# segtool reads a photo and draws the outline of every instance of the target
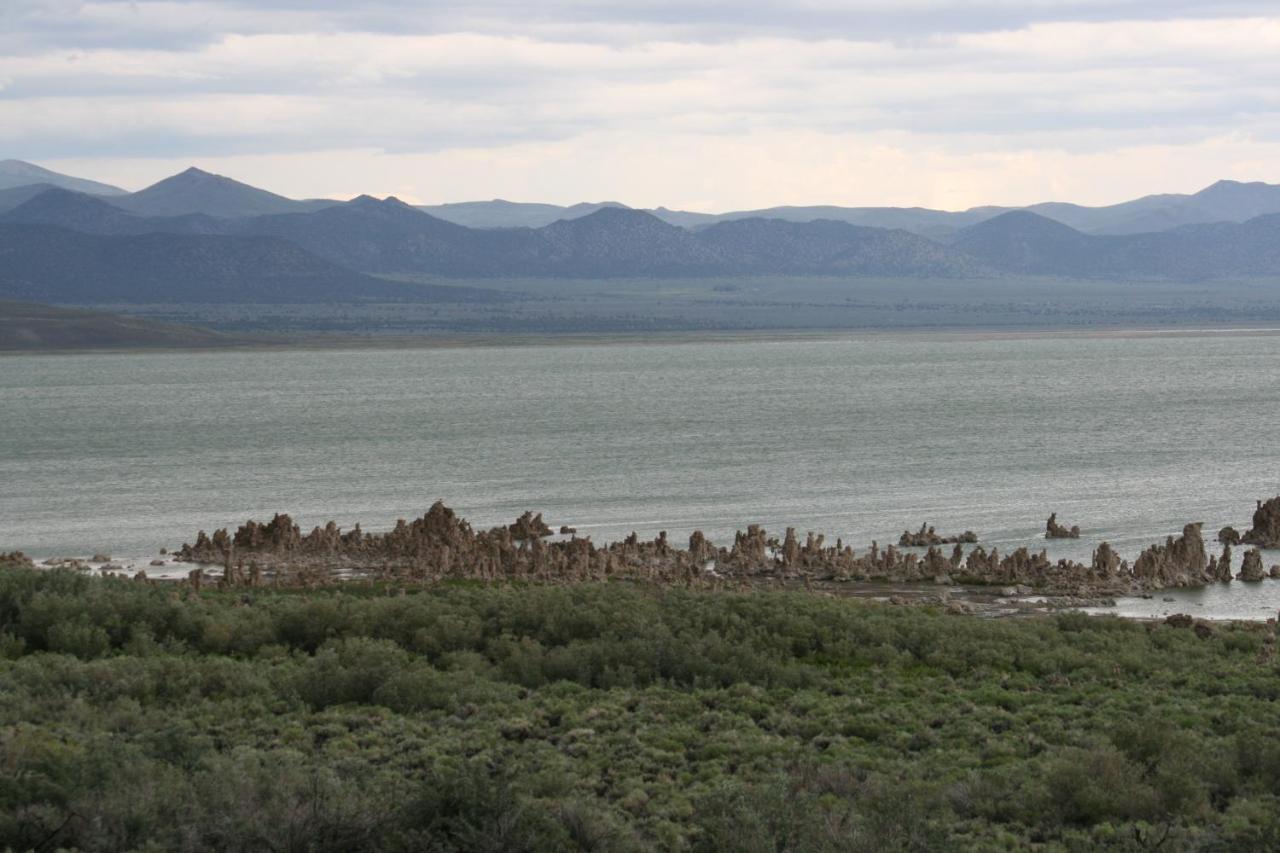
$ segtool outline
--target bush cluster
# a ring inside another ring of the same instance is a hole
[[[13,568],[0,570],[0,848],[99,850],[825,850],[1046,849],[1270,850],[1280,848],[1280,679],[1263,626],[1223,628],[1204,641],[1188,630],[1077,614],[1048,618],[986,620],[796,592],[726,593],[652,588],[622,583],[573,586],[353,586],[313,591],[218,591]]]

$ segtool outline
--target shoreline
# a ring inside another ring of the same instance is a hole
[[[1259,616],[1195,614],[1188,608],[1169,608],[1161,613],[1127,612],[1137,601],[1161,599],[1164,604],[1175,600],[1160,594],[1169,590],[1158,590],[1142,595],[1084,598],[1049,593],[1025,587],[1004,588],[966,584],[943,585],[924,581],[859,580],[806,582],[792,577],[751,581],[709,589],[713,592],[806,594],[820,597],[854,599],[888,606],[937,608],[948,615],[993,619],[1041,618],[1072,612],[1095,616],[1112,616],[1128,621],[1157,624],[1167,622],[1172,614],[1186,614],[1198,621],[1220,626],[1265,624],[1276,619],[1274,611]],[[385,583],[390,588],[426,588],[453,583],[475,583],[494,588],[523,585],[556,587],[576,584],[536,579],[515,580],[507,579],[441,578],[425,584],[400,580],[382,580],[357,574],[333,577],[320,588],[331,589],[355,588],[372,583]],[[50,565],[45,560],[26,566],[0,561],[0,569],[21,569],[33,571],[72,571],[89,578],[141,581],[134,570],[154,571],[155,567],[132,564],[82,565]],[[199,569],[206,583],[221,588],[218,563],[167,562],[161,571],[147,574],[144,582],[177,586],[191,586],[190,573]],[[631,576],[580,583],[646,585],[646,581]],[[268,584],[263,589],[301,590],[315,587],[289,586],[274,587]],[[1180,588],[1180,592],[1196,592],[1202,588]]]
[[[649,346],[704,344],[779,343],[909,342],[922,340],[952,342],[972,342],[1018,340],[1267,337],[1280,335],[1280,327],[1262,326],[1129,326],[1074,328],[1048,327],[939,327],[935,328],[684,331],[678,332],[503,334],[475,333],[373,337],[349,335],[314,335],[177,347],[133,346],[98,348],[0,349],[0,358],[30,356],[188,354],[457,349],[482,348]]]

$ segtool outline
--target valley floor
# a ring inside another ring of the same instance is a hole
[[[1274,281],[1210,282],[1194,284],[1037,279],[963,280],[852,279],[758,277],[730,279],[672,279],[602,280],[511,279],[434,283],[479,286],[512,293],[512,301],[487,303],[419,303],[276,305],[113,305],[100,307],[151,320],[207,326],[225,333],[310,337],[312,344],[336,337],[372,343],[389,340],[517,340],[534,337],[772,334],[871,332],[1008,332],[1137,329],[1179,329],[1280,327],[1280,289]]]

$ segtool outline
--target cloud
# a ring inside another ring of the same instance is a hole
[[[263,0],[185,2],[10,0],[0,21],[0,140],[7,156],[90,164],[145,179],[176,163],[273,163],[270,175],[292,175],[286,163],[331,163],[338,152],[365,152],[340,171],[432,201],[536,191],[559,201],[610,195],[626,201],[726,208],[748,197],[760,204],[802,202],[795,190],[838,192],[848,204],[848,186],[881,186],[887,173],[919,195],[912,200],[886,185],[881,191],[905,203],[978,203],[1006,186],[1012,194],[1079,184],[1053,170],[1086,168],[1106,181],[1079,196],[1096,200],[1118,186],[1100,159],[1110,155],[1138,170],[1145,190],[1166,189],[1154,164],[1178,162],[1184,176],[1190,160],[1173,151],[1198,152],[1213,169],[1265,163],[1280,122],[1280,20],[1269,3],[1117,0],[979,0],[963,4],[938,0],[603,2],[562,0],[533,4],[484,0],[466,5],[383,0],[360,4]],[[393,162],[412,168],[418,178],[393,180],[380,169]],[[310,189],[291,179],[276,188],[307,196],[322,192],[315,176]],[[1148,164],[1131,152],[1164,151]],[[641,199],[660,186],[669,197]],[[1008,184],[998,170],[1020,176]]]
[[[651,136],[594,132],[563,142],[526,142],[493,149],[459,148],[429,153],[390,153],[376,149],[348,149],[290,154],[250,154],[201,158],[201,166],[289,195],[349,198],[364,191],[424,203],[489,198],[566,203],[610,198],[631,204],[711,211],[757,208],[783,204],[916,205],[960,210],[977,202],[1024,204],[1053,199],[1107,204],[1146,194],[1153,185],[1163,191],[1192,192],[1220,178],[1255,179],[1260,169],[1280,158],[1280,140],[1266,142],[1235,134],[1184,144],[1131,144],[1100,151],[1073,152],[1060,149],[994,147],[975,137],[958,144],[910,134],[830,134],[807,131],[778,131],[712,137],[699,134]],[[139,186],[187,166],[188,160],[70,158],[51,162],[54,168],[94,175],[124,186]]]

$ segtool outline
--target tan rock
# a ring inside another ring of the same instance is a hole
[[[1254,548],[1244,554],[1241,568],[1236,577],[1240,581],[1257,582],[1263,580],[1266,576],[1260,549]]]
[[[978,542],[977,535],[972,531],[966,531],[960,535],[945,537],[937,534],[934,528],[926,523],[921,526],[919,531],[913,533],[909,530],[903,532],[899,540],[899,547],[928,547],[947,544],[969,544]]]
[[[1186,524],[1181,536],[1176,539],[1169,537],[1164,545],[1153,545],[1142,553],[1134,563],[1133,574],[1136,581],[1151,588],[1198,586],[1203,584],[1208,562],[1201,533],[1201,524]]]
[[[1269,549],[1280,548],[1280,495],[1265,502],[1259,501],[1252,520],[1252,527],[1241,539],[1242,543]]]

